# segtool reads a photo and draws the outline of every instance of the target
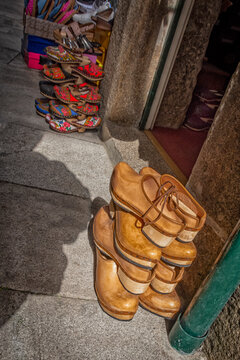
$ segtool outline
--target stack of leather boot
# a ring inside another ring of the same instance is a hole
[[[73,23],[64,29],[54,31],[55,40],[61,45],[54,47],[49,46],[45,50],[48,58],[43,66],[42,76],[48,81],[39,81],[40,93],[45,97],[42,99],[36,99],[35,104],[36,110],[39,115],[44,117],[49,124],[50,128],[56,131],[64,133],[83,132],[87,129],[90,130],[97,128],[101,123],[101,119],[98,114],[101,97],[97,83],[104,78],[104,72],[94,63],[90,59],[93,54],[100,54],[98,48],[100,45],[88,40],[94,36],[91,31],[93,24],[81,26],[77,23]]]
[[[101,307],[110,315],[118,319],[125,320],[132,319],[137,310],[139,303],[146,309],[167,319],[172,319],[178,312],[181,305],[179,297],[175,289],[183,276],[185,267],[189,267],[198,253],[192,241],[204,224],[206,217],[205,211],[178,180],[169,175],[161,175],[151,168],[143,168],[138,175],[127,163],[121,162],[114,169],[110,183],[110,191],[112,199],[109,205],[101,208],[95,217],[93,225],[94,242],[96,246],[97,260],[95,283],[95,289]]]

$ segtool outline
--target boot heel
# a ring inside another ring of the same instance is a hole
[[[118,275],[119,279],[126,290],[132,293],[137,295],[142,294],[146,291],[150,284],[150,282],[144,283],[137,282],[128,277],[122,270],[119,266],[118,271]]]

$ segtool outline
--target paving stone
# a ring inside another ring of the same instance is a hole
[[[12,182],[79,196],[93,199],[99,196],[109,201],[109,180],[113,169],[105,149],[103,146],[58,134],[54,132],[45,132],[13,124],[9,124],[1,135],[0,144],[0,161],[1,165],[0,180]],[[80,182],[83,186],[78,186]]]
[[[18,55],[18,51],[11,49],[6,48],[2,46],[0,46],[0,64],[6,64]]]
[[[140,171],[142,167],[148,166],[152,167],[160,173],[163,174],[165,173],[174,174],[172,170],[160,155],[156,149],[151,143],[145,134],[145,133],[133,127],[128,127],[120,126],[113,122],[105,120],[102,129],[101,133],[101,137],[105,143],[106,148],[112,161],[114,165],[121,161],[125,161],[133,168],[137,171]]]
[[[89,222],[92,216],[92,204],[90,199],[82,199],[77,197],[5,183],[0,183],[0,207],[1,211],[0,226],[1,239],[0,246],[0,272],[1,286],[14,289],[45,294],[55,294],[86,299],[96,299],[93,287],[94,257],[94,249],[91,229],[89,229]],[[69,174],[79,187],[83,187],[73,175]],[[95,204],[95,212],[104,203],[103,199],[101,203]]]
[[[125,360],[129,359],[136,360],[146,359],[179,360],[186,359],[170,348],[167,338],[164,320],[140,308],[132,321],[128,322],[120,322],[104,313],[96,301],[81,301],[77,299],[68,299],[53,297],[21,294],[9,291],[1,291],[3,305],[0,310],[3,324],[0,330],[0,357],[5,360],[18,360],[22,359],[35,360],[71,360],[75,359],[84,360]],[[204,360],[203,355],[199,353],[188,357],[189,360]]]

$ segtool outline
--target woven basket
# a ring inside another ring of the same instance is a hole
[[[62,28],[64,25],[59,24],[45,20],[40,19],[27,15],[24,18],[24,32],[27,34],[38,36],[47,39],[54,40],[53,34],[53,30]]]

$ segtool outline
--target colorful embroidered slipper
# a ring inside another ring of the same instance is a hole
[[[88,83],[82,83],[84,84],[75,85],[63,86],[59,86],[55,85],[54,88],[56,98],[63,102],[68,104],[73,103],[79,103],[79,101],[84,100],[87,102],[92,103],[99,103],[101,99],[101,95],[97,92],[96,88],[87,84]]]
[[[55,131],[65,133],[80,132],[84,132],[85,130],[83,127],[78,125],[78,123],[84,116],[78,118],[72,119],[59,119],[54,117],[49,114],[47,115],[46,116],[46,120],[49,124],[50,128]]]
[[[97,65],[92,62],[89,63],[91,64],[85,64],[87,65],[81,64],[80,63],[77,67],[73,67],[73,71],[79,74],[87,79],[91,81],[98,81],[103,79],[104,77],[104,73]]]
[[[43,117],[45,117],[48,113],[49,115],[49,103],[37,103],[39,104],[35,104],[36,112],[39,115]]]
[[[67,51],[60,45],[57,47],[49,46],[44,49],[45,52],[50,59],[56,62],[61,63],[66,63],[71,64],[82,63],[82,57],[77,57],[76,55],[72,55],[71,53]],[[84,61],[86,63],[87,63],[85,59]],[[87,61],[90,62],[90,61],[91,60]]]
[[[41,95],[42,95],[48,98],[49,99],[56,99],[55,93],[54,90],[54,84],[50,82],[46,81],[40,81],[39,84],[40,91]]]
[[[101,122],[101,118],[97,117],[88,117],[84,119],[81,120],[81,116],[77,118],[73,119],[60,120],[55,118],[55,119],[48,120],[50,128],[55,131],[65,133],[79,132],[83,132],[87,129],[93,129],[97,128],[100,124]]]
[[[101,122],[101,118],[97,116],[87,116],[86,119],[78,121],[78,124],[86,130],[87,129],[94,129],[100,126]]]
[[[62,66],[60,66],[57,64],[53,65],[49,65],[51,66],[45,65],[43,65],[43,69],[42,71],[43,77],[52,82],[57,83],[63,83],[71,81],[73,81],[77,78],[75,76],[71,75],[71,70],[72,72],[71,66],[67,64],[62,64]]]
[[[97,114],[99,110],[99,106],[97,105],[86,103],[84,105],[80,105],[79,103],[77,104],[70,104],[69,107],[77,113],[79,114],[83,114],[89,116]]]
[[[44,97],[45,98],[36,98],[35,101],[35,105],[42,104],[48,104],[49,103],[49,99],[48,99]]]
[[[76,112],[68,106],[59,102],[60,101],[50,100],[49,105],[49,112],[58,118],[75,118],[79,116],[79,113]]]
[[[85,82],[80,84],[70,85],[68,86],[70,90],[72,96],[80,97],[80,99],[86,101],[84,102],[92,103],[96,104],[101,102],[101,96],[99,92],[98,91],[98,87],[90,85],[89,84]],[[72,102],[75,103],[75,101]]]

